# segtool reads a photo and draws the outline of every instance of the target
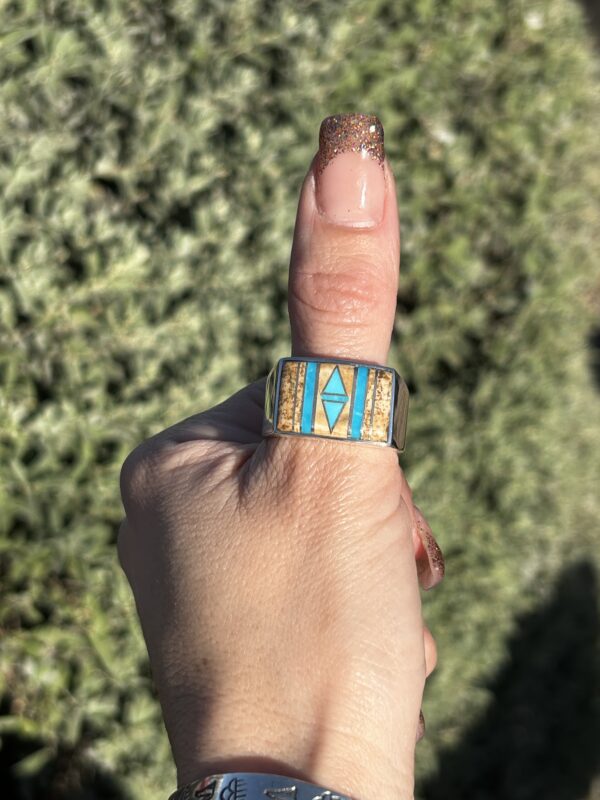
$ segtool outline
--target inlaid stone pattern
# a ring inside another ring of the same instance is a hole
[[[317,397],[313,427],[313,433],[322,436],[329,436],[337,438],[347,438],[351,397],[352,393],[355,367],[351,365],[320,364]]]
[[[280,377],[275,428],[283,433],[294,433],[332,438],[380,442],[384,443],[389,440],[391,419],[394,375],[392,371],[381,368],[331,362],[305,361],[290,359],[282,363]]]
[[[377,370],[375,390],[375,398],[370,419],[370,429],[363,438],[373,441],[379,441],[384,442],[388,440],[390,422],[391,406],[393,387],[393,375],[389,371],[381,370]]]
[[[282,368],[280,382],[278,413],[276,423],[276,427],[283,432],[299,432],[299,417],[304,386],[304,377],[306,369],[306,362],[294,361],[284,361]]]

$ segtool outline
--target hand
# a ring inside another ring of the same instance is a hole
[[[392,449],[298,437],[261,438],[264,386],[264,379],[243,389],[221,405],[176,424],[137,447],[122,466],[121,487],[126,516],[117,541],[121,563],[132,585],[181,785],[213,771],[241,770],[277,772],[310,780],[362,800],[413,797],[414,751],[425,679],[435,664],[435,645],[422,620],[418,580],[428,589],[443,576],[443,560],[424,518],[414,506],[409,487]],[[291,258],[289,300],[293,354],[345,358],[385,364],[394,320],[399,258],[399,231],[394,179],[383,153],[383,132],[377,119],[357,116],[340,121],[329,117],[321,127],[321,145],[302,186]]]

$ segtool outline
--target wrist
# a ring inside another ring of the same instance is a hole
[[[287,776],[324,787],[357,800],[403,800],[414,797],[414,747],[405,758],[388,759],[374,743],[363,738],[359,724],[355,732],[330,729],[317,709],[308,721],[294,719],[283,711],[273,714],[244,712],[238,707],[236,712],[214,709],[211,714],[204,714],[204,724],[186,728],[181,727],[171,738],[179,786],[183,786],[207,775],[229,772],[259,772]]]

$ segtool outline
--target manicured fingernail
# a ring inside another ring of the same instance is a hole
[[[433,535],[430,527],[419,508],[415,505],[415,521],[418,535],[424,549],[426,557],[425,562],[417,557],[417,567],[420,581],[424,589],[429,589],[435,586],[443,579],[445,572],[445,561],[441,550]]]
[[[419,719],[417,728],[416,741],[418,742],[424,737],[426,728],[425,724],[425,720],[422,709],[419,713]]]
[[[354,227],[370,227],[378,224],[383,218],[385,191],[384,159],[385,159],[383,126],[375,115],[345,114],[326,117],[321,124],[319,138],[319,151],[316,163],[316,192],[318,208],[332,223]]]

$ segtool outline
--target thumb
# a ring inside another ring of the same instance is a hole
[[[385,158],[383,126],[376,116],[358,114],[330,116],[321,123],[318,152],[303,183],[297,214],[290,268],[289,312],[292,331],[292,351],[294,355],[332,357],[386,363],[395,313],[399,260],[399,237],[398,214],[394,179]]]

